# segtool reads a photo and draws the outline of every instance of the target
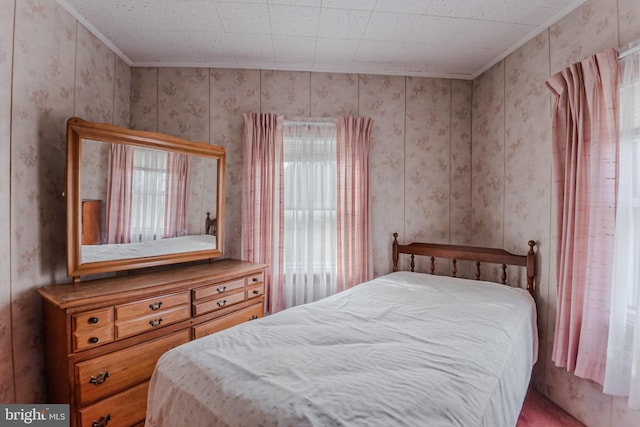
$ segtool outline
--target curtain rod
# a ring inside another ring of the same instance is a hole
[[[630,48],[623,52],[619,53],[618,58],[619,59],[621,59],[640,50],[640,45],[637,45],[637,46]]]
[[[285,120],[283,125],[304,125],[325,126],[335,126],[335,122],[333,121],[305,121],[289,120]]]

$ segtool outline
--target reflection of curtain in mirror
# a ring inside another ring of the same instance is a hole
[[[133,198],[131,206],[131,242],[156,240],[163,238],[165,218],[166,177],[167,161],[167,152],[158,150],[134,148],[134,165]]]
[[[119,144],[111,144],[109,158],[109,167],[107,191],[106,218],[106,231],[107,243],[130,243],[131,216],[132,190],[133,174],[133,150],[130,146]]]
[[[188,199],[189,177],[189,155],[170,152],[167,156],[166,190],[165,209],[164,236],[166,238],[183,236],[187,234],[187,213]]]

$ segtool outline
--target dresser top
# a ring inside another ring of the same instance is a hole
[[[148,297],[171,291],[177,291],[212,282],[221,282],[239,277],[257,273],[265,269],[266,265],[231,259],[224,259],[195,265],[169,267],[147,272],[134,272],[124,275],[65,284],[58,284],[42,287],[38,291],[42,297],[61,308],[71,308],[93,303],[100,304],[115,298]]]

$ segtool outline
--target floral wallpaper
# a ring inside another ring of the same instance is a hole
[[[4,143],[11,141],[11,90],[13,35],[14,0],[0,0],[0,9],[4,11],[0,16],[0,233],[3,237],[3,244],[0,244],[0,348],[4,349],[0,354],[0,402],[12,402],[14,398],[13,365],[13,352],[6,349],[12,349],[11,310],[11,274],[9,237],[11,232],[10,173],[10,158],[11,148],[9,143]]]
[[[3,285],[0,292],[0,341],[3,349],[12,348],[12,352],[3,351],[0,357],[0,399],[4,402],[45,402],[43,381],[44,357],[41,330],[41,299],[35,291],[41,286],[66,281],[66,240],[65,229],[66,205],[63,196],[66,155],[66,120],[75,115],[88,119],[127,124],[130,69],[53,0],[2,1],[3,12],[15,8],[15,25],[12,13],[3,13],[0,19],[0,64],[2,78],[9,77],[0,87],[0,99],[10,101],[10,109],[0,111],[0,131],[9,143],[0,145],[5,152],[0,162],[10,162],[10,166],[2,164],[0,179],[0,224],[11,224],[5,235],[11,244],[1,245],[0,252],[10,250],[1,260],[11,259],[10,271],[1,263],[0,270]],[[6,128],[9,116],[11,121],[11,135]],[[9,49],[13,40],[13,59]],[[5,346],[6,340],[11,340],[11,346]],[[4,92],[11,90],[12,96]]]
[[[133,129],[158,132],[158,68],[132,68],[131,73],[130,100],[130,127]]]
[[[505,191],[504,208],[504,248],[514,252],[526,252],[528,240],[536,240],[536,249],[538,253],[540,269],[537,273],[543,278],[548,277],[550,219],[549,210],[551,179],[550,112],[549,95],[544,83],[548,76],[548,32],[543,32],[505,60],[505,147],[504,178]],[[548,280],[539,280],[537,293],[539,324],[543,325],[547,318],[548,296]],[[541,357],[534,374],[534,383],[539,386],[543,383],[545,359]],[[546,328],[540,326],[540,353],[545,355],[546,343]]]
[[[472,126],[472,82],[468,81],[454,80],[451,83],[451,126],[450,171],[451,175],[450,182],[450,228],[449,232],[451,244],[471,244],[471,158],[472,152],[471,148]]]
[[[38,286],[65,279],[65,234],[60,231],[65,229],[65,204],[62,194],[64,182],[66,120],[74,114],[75,66],[77,27],[76,21],[54,2],[33,0],[15,3],[15,16],[11,153],[11,297],[12,327],[14,356],[14,377],[27,380],[15,381],[15,399],[19,402],[42,401],[45,396],[39,380],[43,377],[43,362],[41,324],[41,301],[35,290]]]
[[[359,78],[357,74],[325,73],[311,73],[311,98],[310,117],[323,117],[354,116],[358,115],[358,82]]]
[[[618,45],[617,1],[605,0],[587,0],[584,5],[550,27],[550,46],[549,50],[550,62],[550,69],[552,74],[570,65],[583,59],[587,56],[601,51],[609,47]]]
[[[209,73],[210,77],[210,108],[209,115],[211,127],[210,132],[210,140],[212,144],[224,146],[226,150],[226,188],[225,237],[225,254],[232,258],[241,258],[241,241],[242,183],[243,166],[242,133],[244,124],[242,117],[243,112],[260,111],[260,70],[244,70],[210,69]]]
[[[114,63],[116,55],[84,27],[78,26],[77,41],[78,49],[86,54],[77,55],[76,64],[76,78],[74,102],[74,114],[86,120],[98,122],[113,123],[114,99],[113,94],[115,78],[115,70]]]
[[[503,179],[504,163],[504,121],[499,119],[504,116],[504,64],[502,61],[474,81],[472,112],[472,223],[472,240],[474,244],[493,247],[501,247],[503,242],[501,233],[503,223],[504,183]]]
[[[373,244],[376,275],[389,271],[391,232],[398,231],[402,242],[418,239],[497,246],[520,252],[529,237],[538,240],[538,312],[541,340],[539,361],[534,371],[533,385],[590,427],[634,426],[640,424],[640,413],[629,410],[624,399],[603,395],[600,387],[554,367],[550,359],[556,303],[553,254],[554,239],[549,137],[551,101],[543,82],[561,68],[612,45],[623,46],[640,38],[640,2],[633,0],[590,0],[473,81],[388,76],[256,70],[162,68],[130,68],[52,0],[0,0],[0,49],[0,137],[11,143],[0,145],[0,222],[11,245],[0,245],[0,335],[0,346],[13,349],[0,355],[0,402],[44,402],[41,303],[35,290],[42,285],[66,281],[64,227],[65,205],[61,193],[64,183],[65,121],[74,115],[139,129],[159,131],[227,147],[226,252],[231,258],[240,256],[240,236],[243,112],[278,112],[289,118],[298,116],[325,117],[346,114],[371,116],[375,121],[372,161]]]
[[[359,115],[372,117],[374,121],[372,137],[370,172],[370,187],[372,218],[372,239],[374,276],[388,271],[392,264],[389,246],[393,232],[399,232],[401,241],[405,238],[403,225],[405,219],[404,188],[398,188],[405,185],[405,104],[406,80],[401,77],[361,75],[359,81]]]

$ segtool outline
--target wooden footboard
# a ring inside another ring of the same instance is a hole
[[[411,256],[411,271],[415,271],[415,255],[430,257],[429,266],[430,273],[434,275],[436,258],[445,258],[451,260],[451,276],[456,278],[457,270],[456,264],[458,260],[475,261],[475,276],[478,281],[481,277],[481,263],[500,264],[502,272],[501,277],[501,282],[506,285],[507,277],[507,266],[517,266],[526,267],[527,289],[533,296],[535,292],[535,280],[536,261],[534,248],[536,244],[532,239],[528,243],[529,249],[527,255],[517,255],[502,249],[454,245],[415,242],[405,245],[399,244],[397,240],[398,233],[394,233],[393,250],[393,271],[398,271],[399,254],[407,254]]]

